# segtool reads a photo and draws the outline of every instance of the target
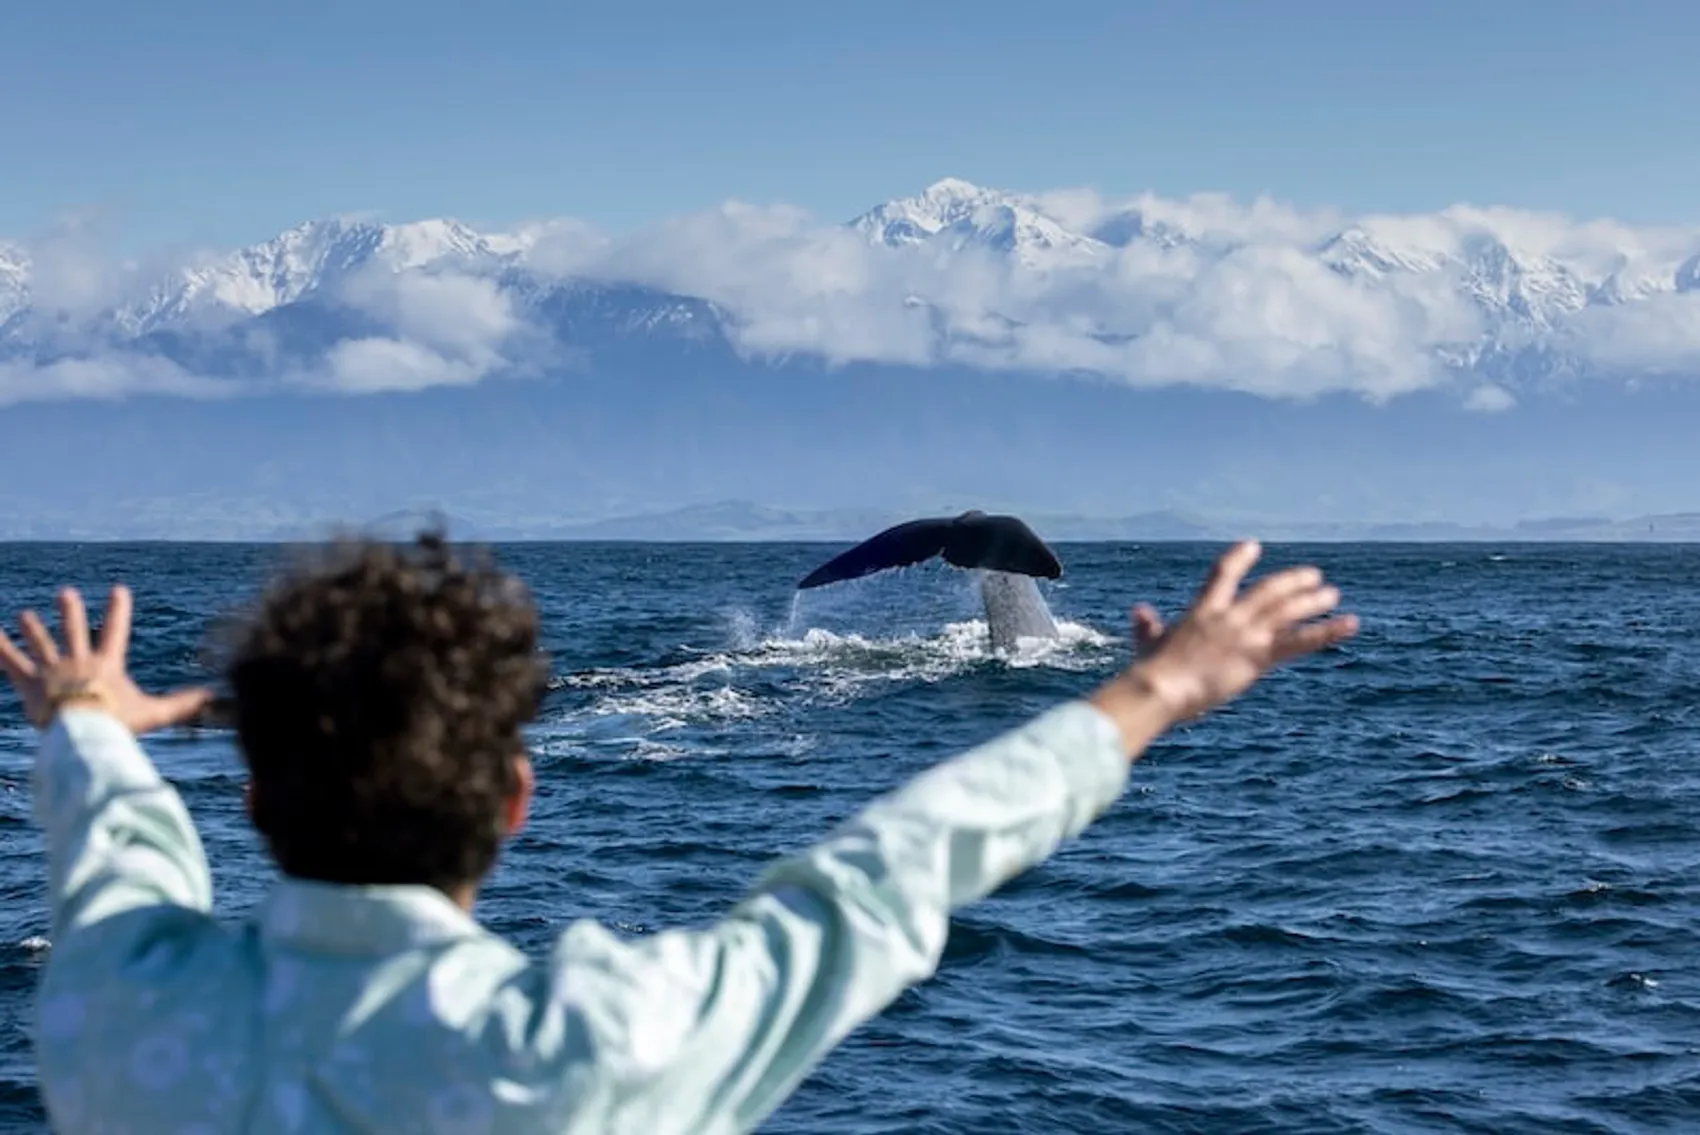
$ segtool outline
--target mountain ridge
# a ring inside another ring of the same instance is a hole
[[[1108,374],[1134,385],[1204,383],[1293,398],[1344,388],[1378,400],[1456,379],[1476,409],[1506,408],[1510,391],[1592,375],[1700,373],[1700,339],[1689,328],[1700,307],[1700,229],[1652,229],[1460,206],[1430,214],[1354,216],[1214,198],[1103,200],[1085,193],[1017,193],[947,178],[840,223],[818,226],[787,213],[727,206],[623,244],[568,223],[485,232],[446,217],[392,224],[350,216],[308,221],[257,245],[198,257],[158,277],[127,276],[115,301],[84,307],[39,290],[30,251],[0,243],[0,366],[32,369],[34,384],[0,379],[0,402],[53,395],[54,366],[147,362],[181,372],[161,389],[206,394],[207,381],[236,376],[354,392],[473,381],[564,366],[563,359],[626,342],[647,342],[716,341],[750,359],[816,358]],[[277,326],[313,326],[304,352],[276,342]]]
[[[400,509],[363,522],[309,520],[300,516],[262,515],[238,535],[230,530],[228,512],[211,525],[220,534],[197,533],[193,522],[174,535],[157,529],[146,535],[102,536],[44,527],[21,537],[15,519],[0,515],[0,542],[107,543],[155,542],[280,543],[323,540],[345,531],[402,540],[424,527],[441,523],[452,538],[482,542],[646,543],[855,543],[895,523],[925,515],[953,515],[962,508],[788,508],[730,500],[590,519],[499,519],[477,510]],[[1046,540],[1057,543],[1103,543],[1226,542],[1252,535],[1272,543],[1479,543],[1483,544],[1700,543],[1700,511],[1623,517],[1534,517],[1508,525],[1439,522],[1238,521],[1175,510],[1097,516],[991,506],[987,511],[1016,511]]]
[[[492,234],[458,222],[331,217],[235,252],[191,258],[169,271],[81,260],[77,238],[0,249],[0,384],[0,450],[23,475],[0,479],[0,535],[90,538],[269,538],[428,503],[505,535],[610,535],[847,538],[875,523],[865,506],[909,510],[935,500],[1088,517],[1067,530],[1147,539],[1167,533],[1232,536],[1221,517],[1317,517],[1294,532],[1469,537],[1476,529],[1359,525],[1354,518],[1422,525],[1427,517],[1510,526],[1516,517],[1673,513],[1691,506],[1700,378],[1700,233],[1464,207],[1424,215],[1364,216],[1215,197],[1104,199],[1085,191],[1011,193],[948,180],[826,226],[792,209],[732,203],[616,238],[572,222],[540,222]],[[814,509],[861,508],[863,520],[721,514],[643,519],[686,504],[781,500]],[[1545,524],[1522,532],[1643,537],[1633,526]],[[1122,500],[1174,516],[1115,526]]]

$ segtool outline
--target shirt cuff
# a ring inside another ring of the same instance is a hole
[[[143,752],[132,732],[115,717],[104,709],[79,706],[63,708],[43,737],[35,766],[37,789],[50,813],[63,801],[130,788],[150,788],[161,783],[159,774]]]
[[[1080,834],[1088,824],[1102,816],[1123,794],[1130,778],[1132,763],[1124,750],[1121,730],[1109,716],[1088,701],[1078,700],[1061,705],[1034,719],[1024,730],[1030,739],[1052,753],[1062,769],[1064,777],[1083,804],[1067,833],[1071,838]]]

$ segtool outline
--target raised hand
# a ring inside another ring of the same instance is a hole
[[[213,694],[205,688],[188,688],[164,695],[150,695],[139,689],[127,673],[126,658],[131,621],[131,594],[119,585],[112,590],[98,646],[92,646],[84,603],[76,589],[66,588],[58,596],[65,650],[61,651],[35,612],[25,610],[18,621],[29,653],[22,650],[0,629],[0,664],[20,696],[27,716],[38,728],[47,729],[61,708],[71,705],[101,707],[137,735],[191,720],[208,702]]]
[[[1255,540],[1235,545],[1218,560],[1189,611],[1172,626],[1166,627],[1154,609],[1143,604],[1132,613],[1137,657],[1132,667],[1093,698],[1103,707],[1124,720],[1137,709],[1142,722],[1152,715],[1144,708],[1154,698],[1168,724],[1192,719],[1236,698],[1275,666],[1344,641],[1358,631],[1358,620],[1350,614],[1313,622],[1336,608],[1341,596],[1314,567],[1298,567],[1270,575],[1242,594],[1239,586],[1262,552]]]

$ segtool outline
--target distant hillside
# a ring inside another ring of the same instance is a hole
[[[1700,542],[1700,512],[1613,520],[1605,518],[1556,518],[1525,521],[1513,527],[1470,526],[1439,523],[1273,523],[1240,527],[1221,520],[1158,510],[1122,517],[1097,517],[1025,512],[1023,517],[1047,540],[1062,542],[1145,541],[1227,541],[1249,535],[1275,541],[1384,542]],[[493,533],[490,538],[580,541],[695,542],[838,542],[858,540],[921,513],[899,513],[888,510],[786,510],[739,502],[722,503],[552,528]]]
[[[455,539],[479,542],[854,542],[916,515],[953,515],[960,507],[899,511],[891,509],[787,509],[736,500],[683,508],[582,521],[544,516],[529,518],[472,509],[442,513],[402,509],[360,522],[314,518],[305,512],[232,504],[173,514],[157,508],[135,510],[130,528],[78,527],[73,517],[26,522],[0,513],[1,539],[94,542],[133,540],[272,542],[316,541],[346,531],[403,539],[438,520]],[[1539,518],[1504,527],[1435,523],[1239,522],[1172,511],[1152,511],[1113,518],[1014,509],[1045,539],[1055,542],[1224,542],[1250,535],[1273,542],[1519,543],[1606,542],[1700,543],[1700,513],[1676,513],[1615,520],[1601,517]],[[987,511],[1007,511],[995,505],[984,505]]]

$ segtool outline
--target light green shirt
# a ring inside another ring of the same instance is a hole
[[[35,768],[35,808],[48,844],[52,943],[38,1002],[36,1047],[40,1085],[56,1132],[402,1132],[727,1133],[752,1131],[849,1032],[935,971],[953,910],[980,899],[1078,834],[1118,798],[1129,772],[1114,724],[1085,702],[1073,702],[939,766],[878,800],[817,845],[772,867],[718,925],[622,939],[589,920],[567,926],[541,965],[487,931],[437,891],[421,886],[344,887],[284,879],[251,918],[232,928],[213,920],[210,874],[190,815],[125,728],[98,710],[68,710],[44,737]]]

